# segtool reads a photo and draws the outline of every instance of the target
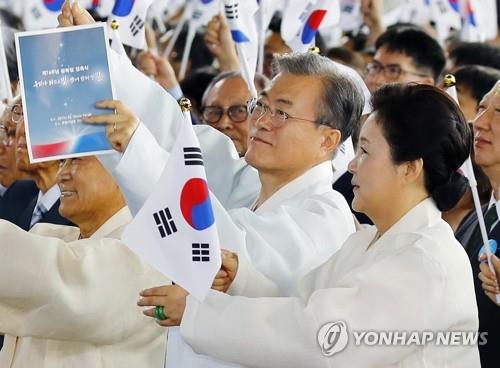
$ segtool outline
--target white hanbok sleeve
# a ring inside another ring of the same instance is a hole
[[[405,251],[385,258],[367,268],[355,269],[346,275],[336,288],[330,288],[326,285],[316,285],[296,298],[256,298],[236,297],[212,291],[203,304],[189,296],[181,327],[182,336],[196,352],[206,354],[222,360],[251,367],[297,368],[310,367],[380,367],[393,366],[412,353],[416,346],[356,346],[352,339],[344,350],[330,357],[323,355],[318,343],[318,331],[326,322],[345,321],[350,330],[417,331],[446,329],[447,318],[442,318],[440,312],[449,301],[443,299],[441,292],[446,281],[446,276],[438,263],[417,247],[407,247]],[[314,274],[328,270],[329,263]],[[321,277],[327,280],[329,275],[325,274]],[[465,368],[470,362],[464,361]]]
[[[235,249],[241,258],[246,258],[253,267],[247,272],[237,273],[237,277],[229,292],[236,295],[259,296],[258,281],[267,278],[276,284],[280,291],[281,295],[289,295],[297,286],[300,280],[312,270],[318,267],[329,259],[355,230],[354,223],[344,199],[332,191],[332,194],[312,195],[304,200],[282,205],[273,211],[257,214],[245,208],[230,211],[231,218],[237,226],[244,230],[244,237],[245,249]],[[223,234],[225,224],[218,220],[217,224],[219,232]],[[269,295],[270,287],[264,286],[262,295]],[[221,244],[231,250],[231,245]],[[255,271],[260,272],[264,278],[258,276]]]
[[[184,117],[176,101],[156,83],[141,73],[129,62],[111,52],[110,56],[112,77],[117,97],[139,117],[141,124],[133,135],[124,154],[116,153],[99,157],[104,166],[111,172],[122,189],[132,213],[136,213],[149,195],[160,177],[181,126],[185,122]],[[239,158],[233,143],[227,136],[206,125],[196,125],[195,129],[203,152],[208,184],[212,192],[226,208],[236,208],[250,205],[257,196],[260,189],[260,182],[256,170],[248,166],[244,160]]]
[[[145,318],[136,304],[141,290],[148,287],[170,283],[167,279],[144,262],[127,248],[121,241],[113,239],[87,239],[69,242],[26,232],[8,222],[0,220],[0,236],[2,240],[0,250],[0,331],[11,335],[74,341],[83,341],[93,344],[112,344],[138,333],[144,328]]]

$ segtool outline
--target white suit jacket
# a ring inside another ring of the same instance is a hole
[[[376,232],[374,227],[354,233],[340,250],[325,264],[305,277],[297,297],[279,298],[274,297],[260,298],[235,297],[212,291],[203,304],[189,296],[181,327],[182,336],[198,352],[211,355],[217,358],[251,367],[291,368],[296,367],[348,367],[475,368],[480,366],[477,346],[438,346],[431,344],[420,346],[356,346],[351,335],[346,349],[329,357],[324,356],[317,341],[319,328],[328,322],[345,321],[350,331],[477,331],[478,321],[471,270],[467,256],[431,199],[426,199],[410,211],[372,245],[368,247]],[[260,285],[262,294],[273,295],[279,290],[270,280],[254,279]]]
[[[163,367],[165,352],[165,329],[159,327],[153,319],[144,316],[136,304],[141,290],[148,287],[168,283],[167,279],[144,262],[118,239],[125,225],[131,221],[131,215],[127,208],[122,208],[88,239],[77,240],[80,233],[78,228],[46,224],[38,224],[28,233],[6,221],[0,220],[0,331],[6,334],[3,348],[0,354],[0,368],[112,368]]]

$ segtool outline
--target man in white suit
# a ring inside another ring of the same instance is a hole
[[[169,282],[164,276],[145,263],[119,240],[122,231],[132,218],[117,184],[94,156],[64,160],[56,178],[61,191],[60,213],[79,227],[45,224],[37,224],[29,233],[4,220],[0,220],[0,236],[2,240],[0,250],[0,332],[5,333],[5,343],[0,355],[0,368],[32,367],[45,368],[70,367],[94,368],[117,367],[162,367],[165,351],[165,333],[153,322],[147,321],[134,304],[138,291],[153,284]]]

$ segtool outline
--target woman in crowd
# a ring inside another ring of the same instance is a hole
[[[374,110],[362,128],[357,155],[350,164],[355,192],[353,208],[368,215],[375,225],[353,234],[336,254],[304,279],[293,297],[277,298],[275,284],[261,277],[252,279],[252,266],[239,261],[236,253],[223,258],[223,269],[213,284],[224,290],[231,284],[244,295],[245,285],[237,285],[244,278],[254,291],[259,286],[262,298],[248,298],[211,291],[203,304],[197,301],[178,286],[163,286],[143,291],[138,304],[142,306],[162,306],[165,318],[157,322],[164,326],[180,325],[183,337],[196,351],[230,362],[256,367],[479,367],[479,357],[475,342],[441,346],[432,338],[422,339],[423,332],[477,331],[478,323],[471,268],[464,250],[454,237],[451,229],[441,218],[441,212],[452,208],[465,191],[466,180],[456,171],[469,154],[471,138],[465,119],[458,106],[446,95],[435,87],[422,85],[388,85],[377,91],[372,100]],[[395,331],[409,334],[397,346],[371,345],[359,338],[361,331]],[[159,316],[152,307],[143,312],[150,317]],[[416,341],[407,341],[412,332],[422,336]],[[266,118],[264,113],[253,118]]]

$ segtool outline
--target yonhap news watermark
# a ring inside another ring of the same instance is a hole
[[[337,321],[324,324],[318,331],[317,336],[317,340],[322,352],[326,356],[331,356],[344,350],[349,342],[357,346],[421,346],[428,344],[433,344],[437,346],[462,346],[485,345],[487,342],[487,332],[469,331],[390,331],[356,330],[350,331],[347,325],[344,321]]]

